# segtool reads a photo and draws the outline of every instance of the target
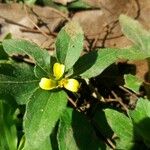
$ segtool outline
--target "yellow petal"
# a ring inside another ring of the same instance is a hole
[[[52,80],[53,79],[42,78],[39,84],[40,88],[44,89],[45,90],[50,90],[57,87],[56,81]]]
[[[73,92],[77,92],[80,86],[79,82],[77,80],[73,79],[66,79],[64,83],[63,84],[66,89]]]
[[[65,70],[65,66],[64,65],[59,63],[55,63],[53,67],[53,71],[54,75],[56,78],[56,79],[60,79],[63,75]]]

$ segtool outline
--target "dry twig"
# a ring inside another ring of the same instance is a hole
[[[76,108],[77,106],[75,102],[70,98],[68,97],[69,102]]]
[[[125,104],[123,103],[120,97],[118,97],[114,91],[111,91],[112,94],[115,98],[118,103],[123,107],[127,114],[128,114],[128,110],[129,111]]]

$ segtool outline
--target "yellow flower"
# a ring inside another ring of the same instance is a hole
[[[63,87],[70,91],[75,92],[77,92],[80,86],[79,82],[75,79],[62,78],[64,74],[65,70],[65,66],[64,65],[59,63],[55,63],[53,67],[53,75],[54,73],[55,80],[46,78],[42,78],[39,84],[40,87],[45,90],[49,90],[60,87],[60,88],[64,88]]]
[[[64,65],[59,63],[55,63],[53,67],[53,71],[54,75],[57,80],[61,78],[63,75],[65,70],[65,66]]]
[[[60,87],[64,87],[68,90],[73,92],[77,92],[80,86],[79,82],[77,80],[73,79],[62,79],[59,83]]]
[[[39,84],[40,87],[45,90],[50,90],[56,88],[57,85],[55,80],[44,78],[42,78]]]

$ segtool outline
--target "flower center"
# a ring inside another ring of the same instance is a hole
[[[58,83],[61,88],[64,87],[65,83],[66,85],[68,81],[66,80],[68,79],[63,78],[63,79],[58,82]]]

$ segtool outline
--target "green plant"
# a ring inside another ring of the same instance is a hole
[[[149,120],[146,119],[150,116],[148,111],[150,103],[148,100],[139,99],[137,107],[135,110],[128,112],[128,116],[121,112],[111,109],[106,109],[102,112],[100,107],[96,107],[96,111],[90,122],[87,117],[75,110],[67,106],[67,101],[68,95],[78,96],[77,92],[82,88],[82,82],[81,78],[87,80],[99,75],[108,67],[119,59],[135,60],[149,58],[150,56],[150,36],[149,32],[144,30],[138,22],[133,20],[126,16],[122,15],[120,21],[124,34],[133,41],[134,46],[122,49],[108,48],[96,50],[80,57],[83,47],[83,40],[84,38],[82,28],[75,22],[69,22],[66,26],[62,28],[57,37],[56,44],[56,53],[54,56],[50,56],[47,51],[44,50],[34,44],[24,40],[6,39],[0,44],[0,88],[1,104],[0,108],[1,114],[1,118],[6,118],[0,120],[1,125],[3,132],[6,138],[1,137],[0,142],[0,148],[3,149],[45,150],[54,149],[67,150],[74,149],[88,150],[107,149],[108,147],[102,139],[95,133],[95,128],[104,136],[111,138],[113,131],[119,139],[113,139],[116,143],[116,148],[121,149],[133,149],[137,141],[143,142],[145,147],[149,147],[149,137],[144,128],[145,124],[148,131]],[[131,82],[136,82],[137,80],[131,77],[125,77],[126,87],[136,92],[138,91],[140,84],[136,84],[132,86]],[[17,61],[13,56],[18,54],[30,56],[29,57],[34,63],[21,62]],[[144,119],[148,120],[145,122],[140,123]],[[126,128],[128,128],[128,132],[124,132]],[[108,125],[104,123],[108,120]],[[142,115],[138,112],[142,111]],[[105,113],[105,117],[101,114]],[[22,123],[23,125],[23,133],[22,130]],[[138,135],[136,140],[135,135]],[[21,117],[17,118],[19,114]],[[24,114],[23,120],[21,119]]]

